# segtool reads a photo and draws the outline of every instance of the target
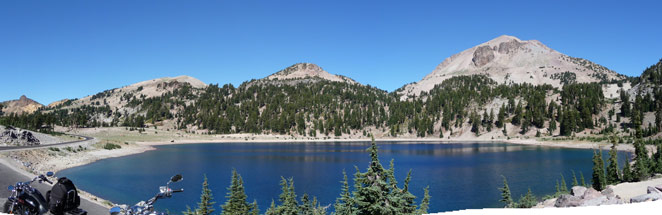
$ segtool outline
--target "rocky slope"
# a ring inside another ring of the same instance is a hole
[[[79,107],[83,105],[94,106],[107,106],[114,110],[115,109],[124,109],[130,101],[134,99],[145,98],[149,98],[161,96],[176,89],[179,89],[185,86],[195,89],[200,89],[204,88],[208,85],[195,78],[188,76],[179,76],[177,77],[167,77],[144,81],[118,88],[108,90],[79,99],[70,100],[66,99],[54,102],[48,105],[49,108],[72,108]]]
[[[32,113],[39,109],[39,108],[44,107],[43,105],[29,98],[28,98],[24,95],[23,95],[17,100],[13,100],[2,102],[2,111],[0,111],[6,114],[10,114],[14,113],[18,114],[27,113]]]
[[[344,76],[331,74],[326,71],[319,66],[315,64],[309,63],[297,63],[280,71],[268,76],[260,80],[265,81],[284,81],[288,83],[298,83],[298,81],[306,79],[311,80],[319,79],[331,81],[336,82],[344,82],[352,84],[357,84],[357,82],[349,78]]]
[[[485,74],[499,83],[531,83],[536,85],[549,84],[558,87],[566,83],[579,82],[594,82],[614,80],[619,80],[625,77],[600,65],[584,59],[571,57],[554,50],[535,40],[524,41],[512,36],[504,35],[461,52],[446,59],[431,73],[424,77],[421,81],[406,85],[396,92],[403,97],[417,95],[429,91],[436,85],[449,78],[462,75]]]

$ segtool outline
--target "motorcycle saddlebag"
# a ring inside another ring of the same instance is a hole
[[[80,204],[80,198],[78,194],[75,186],[72,181],[66,178],[67,177],[63,177],[58,179],[58,181],[51,190],[50,195],[47,194],[49,202],[49,209],[52,214],[59,215],[64,214],[64,213],[78,208]]]

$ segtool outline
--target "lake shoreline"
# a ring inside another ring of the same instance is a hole
[[[345,139],[311,138],[283,138],[279,136],[271,135],[258,135],[242,134],[238,137],[232,136],[229,138],[218,138],[218,136],[212,136],[212,139],[200,138],[192,138],[184,140],[156,141],[137,141],[133,143],[124,145],[119,149],[108,150],[99,148],[80,152],[67,154],[63,156],[55,157],[43,156],[43,153],[49,153],[48,149],[34,150],[29,151],[40,151],[32,153],[24,152],[30,156],[43,158],[37,161],[31,161],[33,170],[27,169],[18,162],[10,162],[17,167],[25,169],[29,172],[33,173],[47,171],[52,171],[57,172],[63,170],[85,165],[104,159],[122,157],[139,154],[156,149],[155,146],[206,143],[290,143],[296,144],[305,143],[353,142],[370,142],[371,138],[349,138]],[[436,138],[382,138],[374,140],[378,143],[383,142],[389,142],[397,144],[409,144],[420,143],[435,144],[478,143],[504,143],[522,145],[554,147],[565,148],[588,149],[594,149],[599,148],[608,149],[610,145],[603,143],[594,143],[574,141],[541,141],[534,139],[496,139],[492,140],[463,138],[444,139]],[[95,200],[99,203],[108,206],[108,201],[102,199],[90,193],[83,192],[88,199]],[[634,151],[633,147],[628,144],[620,144],[618,149],[624,151]],[[87,146],[90,146],[98,142],[100,138],[95,141]]]

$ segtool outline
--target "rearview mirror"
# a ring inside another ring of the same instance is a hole
[[[14,186],[13,185],[9,185],[8,188],[9,191],[13,191],[14,190]]]
[[[173,182],[177,182],[182,180],[183,178],[181,174],[177,174],[177,175],[171,177],[170,181]]]
[[[46,173],[46,176],[50,177],[54,175],[54,173],[49,171],[49,172]]]
[[[109,210],[109,211],[111,215],[117,215],[121,214],[121,208],[117,206],[113,207]]]

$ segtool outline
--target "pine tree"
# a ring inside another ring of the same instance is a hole
[[[653,173],[662,173],[662,143],[658,143],[656,148],[656,152],[653,156],[652,161],[653,165]]]
[[[384,169],[379,160],[377,146],[373,139],[371,146],[368,150],[371,157],[370,165],[365,173],[358,171],[355,175],[355,188],[353,192],[354,201],[357,206],[357,214],[372,214],[376,215],[381,214],[391,214],[396,213],[397,209],[392,207],[388,202],[390,191],[390,187],[387,178],[388,171]]]
[[[561,178],[561,185],[560,192],[563,193],[568,193],[568,188],[563,174],[562,173],[560,174]]]
[[[651,176],[650,171],[650,162],[648,156],[648,152],[644,144],[640,141],[636,141],[634,144],[636,157],[635,158],[635,164],[633,172],[634,178],[637,181],[642,181],[646,180]]]
[[[312,215],[313,211],[313,207],[312,203],[309,198],[308,194],[305,194],[305,192],[301,199],[301,203],[299,206],[299,208],[298,213],[302,215]]]
[[[579,184],[574,170],[570,170],[572,171],[572,187],[579,186]]]
[[[343,177],[341,195],[337,200],[336,198],[336,203],[334,204],[335,214],[338,215],[353,215],[355,210],[353,200],[350,193],[349,188],[347,176],[346,172],[343,169]]]
[[[623,182],[632,182],[634,181],[634,177],[631,169],[630,158],[628,154],[626,157],[626,158],[622,172],[623,178]]]
[[[498,189],[501,191],[502,200],[501,198],[500,202],[504,203],[506,209],[507,208],[514,208],[517,206],[513,199],[512,198],[511,192],[507,181],[506,177],[502,175],[503,179],[503,184],[505,185],[501,188]]]
[[[271,205],[270,206],[265,213],[265,215],[278,215],[277,210],[275,203],[276,202],[272,199]]]
[[[296,195],[294,191],[294,183],[292,178],[288,179],[281,177],[281,181],[280,183],[282,192],[279,196],[280,205],[276,206],[274,210],[274,214],[285,215],[297,215],[299,208],[298,203],[296,199]]]
[[[497,120],[496,123],[495,123],[498,128],[502,128],[500,127],[504,126],[505,114],[505,108],[503,103],[501,107],[499,110],[499,112],[497,116]]]
[[[606,181],[607,179],[607,184],[616,184],[620,182],[621,181],[619,173],[618,160],[616,146],[617,142],[614,142],[609,153],[609,163],[607,169],[607,174]]]
[[[585,181],[585,179],[583,173],[584,172],[580,172],[580,178],[581,186],[586,187],[587,187],[587,185]]]
[[[522,197],[520,197],[520,199],[517,205],[518,205],[519,208],[531,208],[534,206],[538,203],[537,198],[533,194],[530,188],[529,188],[526,194]]]
[[[429,203],[430,199],[429,190],[429,186],[424,189],[424,197],[421,202],[417,211],[416,214],[427,214],[429,209]]]
[[[207,176],[205,174],[202,186],[202,192],[198,206],[195,210],[195,214],[198,215],[208,215],[212,214],[215,210],[213,206],[216,202],[213,201],[213,197],[211,189],[209,188]]]
[[[604,170],[604,162],[602,159],[602,152],[600,151],[601,152],[594,151],[593,162],[592,184],[592,187],[596,190],[601,191],[606,185],[606,180]]]
[[[242,215],[252,213],[255,209],[252,204],[247,203],[247,196],[244,190],[242,177],[233,168],[232,174],[231,185],[227,188],[228,192],[226,198],[227,200],[225,204],[221,206],[222,210],[222,214]]]

